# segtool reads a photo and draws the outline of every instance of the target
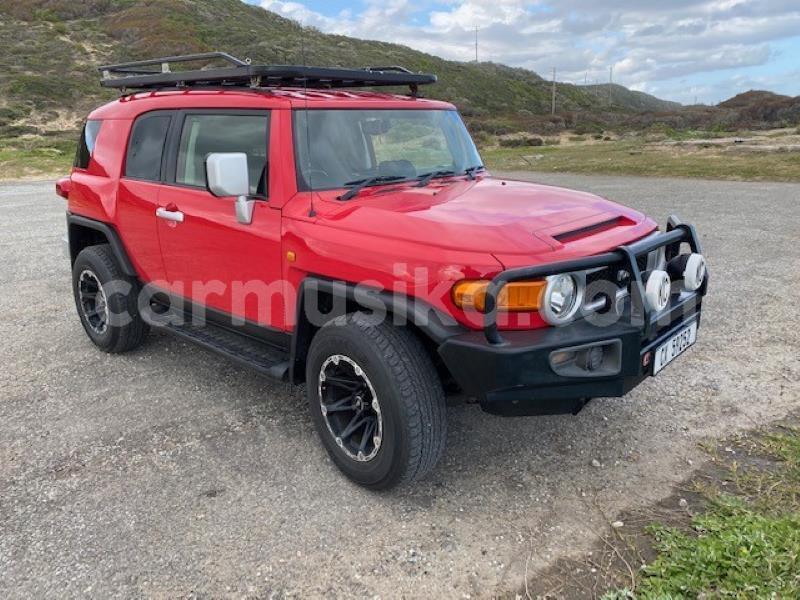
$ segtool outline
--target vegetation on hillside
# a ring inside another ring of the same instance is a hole
[[[3,177],[46,175],[66,169],[71,153],[67,148],[81,120],[94,107],[115,97],[116,92],[99,87],[97,66],[105,63],[221,49],[257,62],[314,64],[333,66],[403,65],[414,70],[438,74],[439,83],[422,89],[425,95],[450,100],[459,107],[490,166],[499,168],[757,179],[799,180],[798,152],[733,155],[690,149],[679,152],[646,144],[645,137],[606,144],[544,148],[533,161],[525,139],[542,136],[563,136],[567,130],[576,137],[616,139],[623,132],[702,132],[701,137],[725,131],[796,126],[800,123],[800,99],[753,90],[715,106],[682,107],[617,85],[557,85],[557,114],[551,114],[551,83],[530,71],[489,63],[462,63],[449,61],[399,45],[325,34],[239,0],[33,0],[0,0],[0,166]]]
[[[800,182],[800,137],[784,132],[785,137],[770,139],[797,148],[792,151],[776,149],[759,150],[757,146],[744,146],[736,144],[720,145],[706,143],[684,136],[684,131],[672,131],[673,140],[666,134],[627,135],[618,139],[603,135],[591,136],[571,136],[574,140],[562,142],[560,138],[544,138],[542,145],[513,146],[493,145],[482,148],[481,155],[491,169],[504,172],[523,171],[562,172],[659,177],[688,177],[748,181],[777,181]],[[695,138],[708,135],[704,132],[691,132]]]
[[[19,126],[40,127],[53,126],[53,111],[64,117],[63,127],[90,107],[114,96],[98,87],[96,67],[101,63],[220,49],[258,62],[312,64],[333,66],[402,65],[414,70],[437,73],[440,83],[424,90],[425,95],[454,101],[468,118],[479,119],[507,115],[509,119],[550,112],[550,85],[533,72],[491,63],[472,64],[449,61],[399,45],[328,35],[237,0],[91,0],[77,3],[70,0],[0,0],[0,111],[0,127]],[[607,100],[588,89],[559,83],[557,101],[560,112],[610,109]],[[621,112],[664,109],[669,103],[621,88],[610,107]]]
[[[597,98],[597,104],[601,106],[604,104],[608,106],[624,106],[633,112],[661,112],[674,111],[682,108],[680,103],[658,99],[641,91],[631,90],[619,84],[593,84],[580,87],[582,90],[590,92]]]

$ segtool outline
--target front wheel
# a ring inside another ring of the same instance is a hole
[[[432,469],[442,454],[446,437],[446,416],[444,391],[435,368],[420,340],[408,329],[394,326],[387,322],[376,324],[364,313],[355,313],[334,319],[321,328],[312,341],[306,365],[307,394],[313,420],[324,445],[338,468],[356,483],[372,489],[385,489],[421,478]]]

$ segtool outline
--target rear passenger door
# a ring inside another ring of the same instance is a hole
[[[142,114],[133,122],[128,141],[124,169],[117,192],[116,220],[128,253],[142,279],[146,282],[157,282],[165,279],[165,274],[156,225],[156,213],[164,168],[165,145],[174,115],[174,111],[154,111]]]
[[[284,310],[281,294],[281,212],[269,206],[269,174],[268,153],[270,133],[270,111],[228,110],[188,110],[179,112],[170,134],[166,181],[159,194],[158,231],[170,291],[200,305],[263,326],[277,328],[283,326]],[[233,198],[216,198],[206,188],[205,157],[213,152],[243,152],[247,155],[250,174],[250,198],[257,200],[252,223],[244,224],[237,221]]]

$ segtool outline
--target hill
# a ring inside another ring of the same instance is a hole
[[[674,111],[680,109],[682,105],[676,102],[663,100],[643,92],[632,90],[618,84],[597,84],[580,86],[581,90],[590,92],[598,98],[598,102],[608,105],[622,107],[633,112],[661,112]]]
[[[99,87],[96,66],[102,63],[221,49],[256,62],[312,64],[331,66],[361,66],[398,63],[413,70],[437,73],[440,83],[424,90],[426,95],[455,102],[469,119],[550,113],[550,84],[531,71],[492,63],[462,63],[446,60],[399,45],[326,34],[237,0],[27,0],[0,0],[0,136],[73,128],[86,112],[114,95]],[[603,110],[621,113],[671,109],[677,105],[617,85],[611,87],[611,104],[595,91],[568,84],[558,84],[558,112]]]
[[[759,90],[751,90],[739,94],[719,103],[717,106],[721,108],[739,110],[767,103],[784,103],[793,99],[789,96],[782,95],[767,91]]]
[[[800,96],[793,97],[760,90],[751,90],[735,96],[718,104],[717,108],[723,111],[735,114],[737,123],[743,127],[759,127],[766,123],[772,126],[790,126],[800,123]]]

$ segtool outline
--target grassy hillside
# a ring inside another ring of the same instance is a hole
[[[400,45],[328,35],[236,0],[29,0],[0,0],[0,136],[18,135],[25,132],[71,129],[86,111],[114,95],[99,88],[95,66],[106,62],[221,49],[257,62],[313,64],[335,66],[361,66],[398,63],[414,70],[437,73],[440,83],[424,90],[428,96],[453,100],[468,117],[476,118],[549,113],[550,86],[533,72],[490,63],[474,64],[447,61]],[[564,84],[557,86],[559,111],[590,111],[598,107],[597,93],[580,87]],[[664,109],[664,101],[614,85],[613,109],[621,112]]]
[[[619,84],[599,84],[582,86],[581,91],[588,91],[596,97],[599,104],[621,107],[634,112],[654,111],[659,112],[673,111],[682,108],[679,103],[659,99],[640,91],[631,90]]]

